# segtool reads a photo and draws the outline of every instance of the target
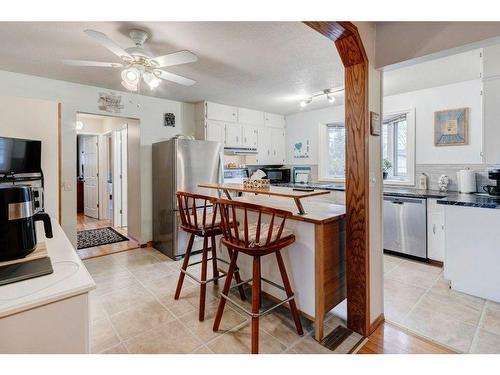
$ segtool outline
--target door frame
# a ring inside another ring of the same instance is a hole
[[[369,231],[369,134],[368,69],[368,59],[358,29],[353,23],[336,21],[327,22],[305,21],[305,24],[334,42],[344,67],[345,93],[346,160],[346,279],[347,301],[347,324],[349,328],[365,336],[369,335],[384,319],[383,314],[371,325],[370,316]]]

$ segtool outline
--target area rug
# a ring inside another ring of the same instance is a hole
[[[128,238],[122,235],[112,228],[110,227],[106,227],[104,228],[94,229],[90,230],[78,231],[77,234],[77,250],[93,247],[109,244],[130,240]]]

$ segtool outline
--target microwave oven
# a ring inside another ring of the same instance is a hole
[[[269,179],[271,184],[280,183],[290,183],[291,181],[291,172],[290,168],[262,168],[262,171],[266,173],[267,178]]]

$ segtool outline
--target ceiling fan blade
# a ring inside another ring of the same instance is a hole
[[[103,33],[93,30],[88,29],[83,32],[93,39],[116,55],[121,58],[126,57],[132,59],[132,56],[108,37],[108,36]]]
[[[101,67],[118,68],[123,67],[123,64],[119,63],[103,62],[92,61],[82,60],[73,60],[70,59],[66,60],[62,60],[65,65],[75,66],[96,67]]]
[[[198,59],[198,57],[190,51],[185,50],[153,58],[152,60],[158,63],[158,67],[164,67],[183,64],[187,63],[196,62]]]
[[[166,80],[171,81],[178,84],[186,86],[191,86],[193,85],[197,82],[193,80],[179,75],[168,72],[161,70],[156,70],[156,72],[159,72],[159,78]]]

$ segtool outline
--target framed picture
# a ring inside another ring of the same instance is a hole
[[[469,108],[459,108],[450,110],[436,111],[434,115],[434,134],[435,146],[452,146],[465,145],[469,144]]]
[[[370,111],[370,131],[371,135],[378,136],[382,135],[381,134],[381,127],[380,116],[378,113]]]
[[[175,127],[175,115],[172,113],[165,113],[164,118],[164,126],[170,126]]]

